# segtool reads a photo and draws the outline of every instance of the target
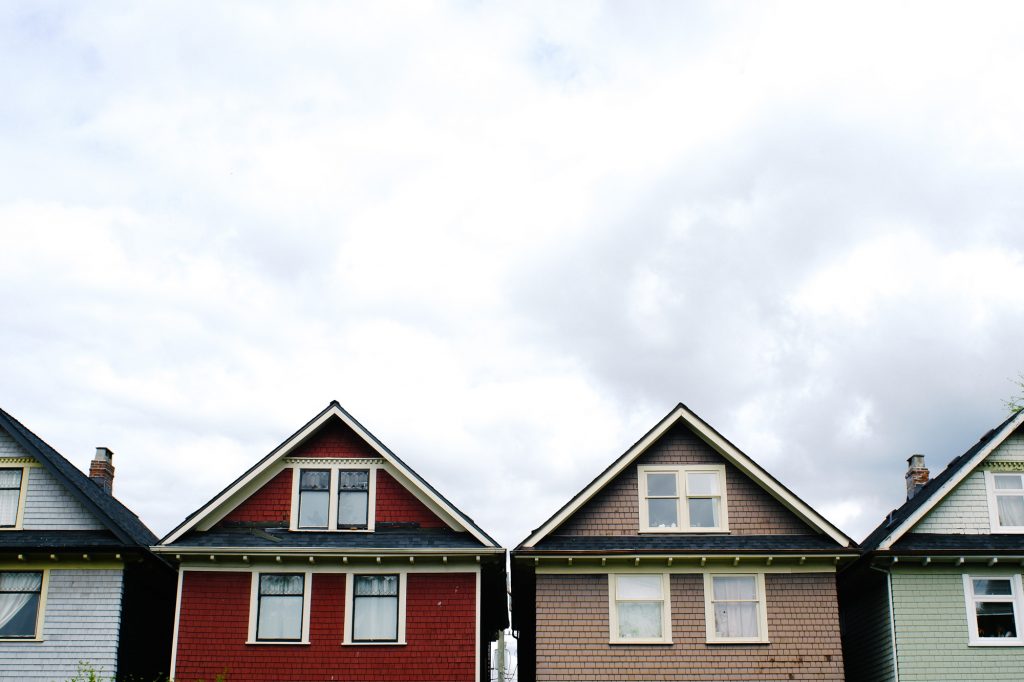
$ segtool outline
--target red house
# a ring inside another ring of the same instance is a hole
[[[214,679],[219,674],[230,679],[288,681],[340,680],[415,680],[474,681],[487,680],[489,644],[507,624],[505,550],[334,402],[160,541],[155,550],[180,562],[171,669],[176,682]]]

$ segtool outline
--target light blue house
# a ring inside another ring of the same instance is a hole
[[[1017,413],[983,436],[972,448],[952,461],[938,476],[929,481],[922,454],[908,459],[906,502],[888,516],[862,543],[864,557],[840,575],[840,600],[847,678],[851,682],[898,682],[950,680],[1024,681],[1024,427],[1024,412]]]

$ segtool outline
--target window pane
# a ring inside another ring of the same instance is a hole
[[[26,637],[30,638],[36,635],[36,622],[40,597],[39,592],[33,593],[0,593],[0,638]]]
[[[327,528],[329,501],[329,491],[304,491],[300,493],[299,514],[299,528]]]
[[[716,576],[712,578],[714,600],[757,600],[756,583],[754,576]]]
[[[330,472],[325,470],[303,470],[301,474],[300,487],[303,490],[329,490],[330,484]]]
[[[662,591],[663,584],[661,575],[616,575],[617,582],[616,593],[616,599],[630,599],[661,600],[663,596]]]
[[[648,499],[648,525],[652,528],[673,528],[678,527],[677,503],[677,499]]]
[[[12,490],[0,490],[0,526],[14,526],[17,519],[17,514],[20,492],[17,488]]]
[[[718,527],[718,512],[719,500],[716,498],[696,498],[694,499],[688,499],[689,521],[691,528],[714,528]]]
[[[687,491],[687,495],[719,495],[718,474],[714,472],[696,472],[688,474]]]
[[[368,513],[368,492],[351,492],[339,491],[338,520],[338,526],[366,526]]]
[[[1013,614],[1013,604],[1009,602],[982,602],[976,604],[977,624],[979,637],[1017,637],[1017,630]]]
[[[339,471],[339,490],[368,491],[369,471]]]
[[[677,491],[676,485],[677,481],[675,473],[648,473],[647,477],[648,496],[677,496]]]
[[[1011,581],[1008,579],[973,579],[973,584],[974,594],[978,596],[985,595],[1012,595]]]
[[[281,575],[269,574],[260,576],[260,594],[267,595],[302,595],[303,591],[304,579],[304,575]]]
[[[1024,526],[1024,495],[997,495],[999,523],[1002,526]]]
[[[353,607],[353,625],[352,638],[356,641],[397,641],[398,629],[398,597],[365,597],[355,596]]]
[[[1024,490],[1024,476],[1016,474],[994,474],[995,488],[998,490]]]
[[[662,638],[662,602],[621,602],[617,603],[619,638]]]
[[[398,575],[365,575],[363,576],[355,576],[355,590],[354,594],[357,596],[397,596],[398,592]]]
[[[754,602],[735,602],[715,603],[715,620],[716,636],[721,637],[758,637],[758,615],[757,610],[758,604]]]
[[[260,600],[257,639],[266,640],[301,640],[302,611],[303,601],[301,596],[262,596]]]
[[[0,469],[0,488],[4,488],[8,489],[13,488],[15,489],[20,488],[22,473],[22,469],[18,468],[19,469]]]

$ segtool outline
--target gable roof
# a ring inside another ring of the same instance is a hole
[[[520,548],[534,547],[571,517],[578,510],[658,441],[669,429],[682,422],[718,453],[811,527],[832,539],[842,547],[855,546],[854,541],[804,502],[682,403],[680,403],[646,434],[557,512],[521,543]]]
[[[892,511],[880,525],[866,537],[861,547],[865,552],[877,549],[888,550],[910,530],[990,454],[1024,423],[1024,410],[1007,417],[1003,423],[987,432],[975,445],[949,463],[947,467],[900,507]]]
[[[135,514],[114,497],[104,491],[92,480],[59,453],[7,412],[0,408],[0,428],[7,432],[27,454],[39,462],[64,488],[102,523],[123,545],[149,547],[157,538]]]
[[[424,499],[433,509],[450,518],[455,524],[468,532],[482,545],[499,549],[499,544],[391,451],[351,415],[336,400],[330,402],[327,407],[199,509],[187,517],[185,521],[160,540],[159,545],[170,545],[192,530],[220,519],[242,500],[233,498],[244,491],[246,487],[261,480],[277,462],[287,456],[332,419],[337,419],[346,425],[411,484],[413,494]]]

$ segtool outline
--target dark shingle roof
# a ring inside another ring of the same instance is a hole
[[[829,537],[822,535],[659,535],[631,536],[563,536],[553,535],[545,538],[534,548],[518,549],[515,553],[519,555],[554,552],[689,553],[721,553],[743,552],[795,553],[847,553],[853,550],[841,546]]]
[[[971,459],[1007,427],[1018,415],[1013,413],[1002,423],[988,432],[971,448],[950,462],[948,466],[937,476],[932,479],[910,499],[889,514],[884,521],[869,534],[861,544],[863,552],[871,551],[895,529],[927,502],[930,497],[969,463]]]
[[[4,430],[31,456],[46,468],[65,488],[68,492],[80,502],[126,546],[137,546],[148,547],[155,543],[157,538],[141,521],[137,516],[115,498],[102,490],[98,485],[49,445],[4,410],[0,409],[0,429]]]
[[[431,550],[480,548],[480,542],[470,534],[456,532],[449,529],[412,529],[378,530],[372,533],[306,532],[296,532],[281,528],[222,528],[204,532],[190,532],[169,546],[216,548],[271,548],[283,550],[298,549],[404,549],[427,549]]]
[[[1014,534],[940,534],[908,533],[897,541],[887,553],[894,554],[906,553],[963,554],[979,553],[986,554],[1009,552],[1017,554],[1024,554],[1024,535]]]
[[[124,547],[124,543],[108,530],[96,531],[79,531],[13,530],[0,533],[0,550],[9,551],[37,551],[41,549],[66,551],[71,550],[85,550],[118,549]]]

